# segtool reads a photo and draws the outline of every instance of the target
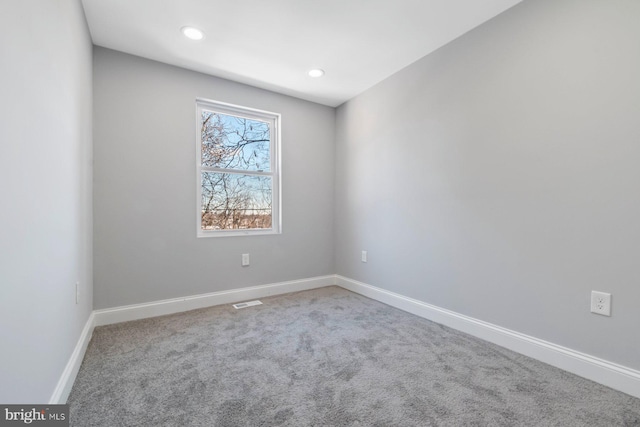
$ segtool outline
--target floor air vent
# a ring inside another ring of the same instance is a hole
[[[254,301],[245,302],[233,304],[233,306],[235,309],[239,309],[249,307],[251,306],[262,305],[262,302],[258,300],[254,300]]]

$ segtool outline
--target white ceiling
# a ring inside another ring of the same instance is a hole
[[[336,106],[355,96],[394,73],[516,4],[522,0],[188,0],[82,0],[94,44],[328,105]],[[192,26],[202,29],[206,35],[204,40],[195,42],[185,38],[179,30],[184,26]],[[323,68],[327,75],[313,79],[306,72],[313,68]]]

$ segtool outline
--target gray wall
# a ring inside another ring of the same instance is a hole
[[[640,252],[640,54],[640,1],[528,0],[396,74],[342,106],[337,110],[336,183],[336,273],[640,370],[640,309],[640,270],[637,263]],[[599,290],[613,293],[613,315],[609,318],[589,313],[590,290]],[[360,263],[360,250],[369,250],[369,263]]]
[[[104,308],[317,276],[333,273],[333,218],[335,109],[102,48],[94,49],[94,211],[95,309]],[[246,237],[196,238],[195,100],[200,97],[281,113],[282,117],[282,234]],[[251,253],[251,267],[241,267],[241,253]]]
[[[92,309],[91,234],[91,136],[92,46],[79,0],[42,0],[38,1],[0,1],[0,193],[2,197],[0,255],[0,403],[48,403]],[[75,304],[75,284],[78,280],[81,285],[81,303]]]

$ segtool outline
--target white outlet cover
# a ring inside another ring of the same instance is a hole
[[[361,257],[361,261],[365,263],[367,262],[367,251],[362,251]]]
[[[591,291],[591,312],[602,315],[607,316],[611,316],[611,294],[609,293],[595,291]]]
[[[248,254],[242,254],[242,266],[249,266],[250,264],[250,255]]]

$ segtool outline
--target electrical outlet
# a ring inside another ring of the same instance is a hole
[[[363,263],[367,263],[367,251],[365,251],[363,250],[361,254],[361,260]]]
[[[78,282],[77,281],[75,285],[76,293],[75,291],[76,299],[76,304],[79,304],[80,300],[80,283]]]
[[[249,266],[250,264],[250,256],[247,252],[247,254],[242,254],[242,266]]]
[[[591,312],[602,315],[607,316],[611,316],[611,294],[597,291],[591,291]]]

